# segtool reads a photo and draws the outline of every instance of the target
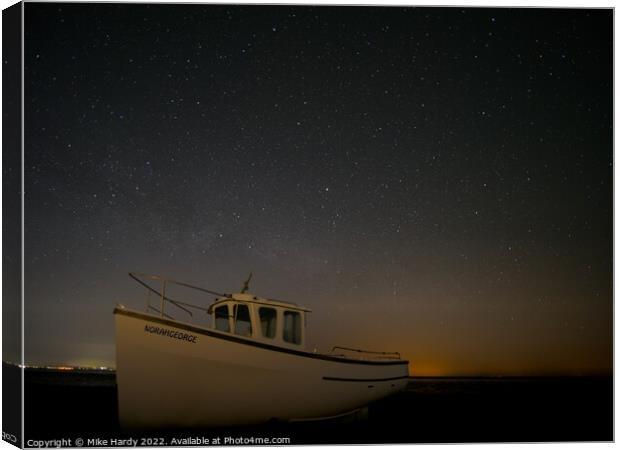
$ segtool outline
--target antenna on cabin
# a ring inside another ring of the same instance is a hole
[[[247,279],[244,283],[241,292],[242,294],[247,292],[249,288],[249,283],[253,275],[253,274],[251,271]]]

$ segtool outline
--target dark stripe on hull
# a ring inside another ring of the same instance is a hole
[[[409,363],[405,360],[381,361],[371,361],[357,360],[327,355],[317,354],[304,351],[280,347],[256,341],[247,340],[233,335],[223,334],[202,328],[165,319],[133,311],[118,308],[114,308],[114,313],[140,319],[194,332],[195,333],[219,339],[227,340],[241,344],[252,346],[274,351],[291,354],[304,357],[324,360],[347,364],[378,365],[404,365]]]
[[[392,381],[396,380],[405,379],[409,376],[399,376],[397,377],[384,378],[374,379],[366,379],[350,378],[328,377],[323,377],[323,380],[333,381],[354,382],[371,382]]]

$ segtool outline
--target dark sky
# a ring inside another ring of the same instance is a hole
[[[25,20],[26,362],[34,363],[114,365],[113,305],[144,308],[142,290],[125,275],[130,270],[161,274],[220,291],[237,292],[250,270],[255,273],[250,289],[256,294],[296,302],[314,309],[308,323],[310,346],[324,350],[334,344],[399,351],[411,361],[412,374],[575,374],[609,372],[612,368],[612,10],[151,5],[27,3]]]

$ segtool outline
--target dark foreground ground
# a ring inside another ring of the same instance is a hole
[[[227,438],[255,438],[247,444],[261,444],[256,438],[289,438],[291,444],[364,443],[441,443],[470,442],[607,441],[613,440],[613,381],[612,377],[594,378],[413,378],[405,391],[370,405],[367,419],[326,423],[281,424],[225,429],[163,430],[147,433],[125,433],[118,426],[115,377],[113,373],[60,372],[27,369],[25,379],[25,445],[30,440],[71,438],[73,446],[77,438],[83,439],[86,447],[89,439],[139,438],[138,444],[170,443],[172,438],[205,438],[211,441],[219,437],[221,444],[231,443]],[[4,382],[8,375],[5,365]],[[9,411],[4,411],[5,423]],[[141,438],[161,439],[156,441]]]

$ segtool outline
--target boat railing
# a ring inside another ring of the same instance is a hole
[[[401,359],[401,356],[399,352],[372,351],[368,350],[338,346],[334,346],[331,351],[332,355],[337,350],[342,350],[347,351],[354,352],[359,354],[360,358],[364,358],[364,355],[374,355],[372,359]],[[343,354],[339,354],[336,356],[342,356],[346,357],[347,355]]]
[[[166,289],[171,285],[175,285],[195,290],[203,293],[220,297],[228,297],[229,294],[220,293],[161,276],[134,272],[129,272],[130,277],[147,289],[146,308],[148,312],[154,312],[163,317],[174,320],[174,318],[165,312],[166,302],[183,311],[191,317],[194,317],[194,312],[198,311],[203,312],[208,314],[208,307],[199,306],[191,303],[170,298],[166,293]],[[151,280],[161,282],[161,288],[159,291],[144,280]],[[154,292],[157,296],[155,300],[159,303],[159,307],[155,306],[152,302],[151,296]]]

